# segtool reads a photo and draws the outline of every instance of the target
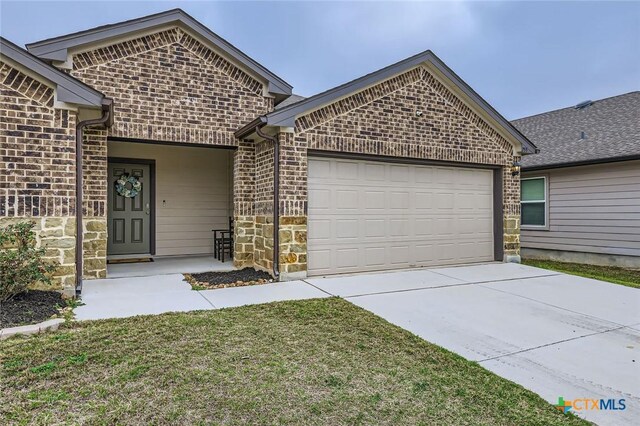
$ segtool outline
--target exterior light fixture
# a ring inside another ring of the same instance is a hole
[[[521,162],[519,161],[514,161],[511,169],[512,175],[513,176],[517,176],[520,174],[521,166]]]
[[[415,113],[417,117],[421,117],[423,115],[423,111],[419,110],[418,109]]]

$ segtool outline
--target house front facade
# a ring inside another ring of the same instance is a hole
[[[293,95],[291,86],[182,11],[174,10],[27,45],[27,52],[3,39],[2,49],[2,103],[0,203],[0,226],[26,218],[36,221],[38,242],[47,248],[47,255],[61,264],[56,276],[61,287],[73,290],[85,279],[107,278],[107,259],[131,256],[182,256],[211,254],[213,244],[212,229],[229,227],[229,217],[234,225],[234,266],[264,269],[283,281],[305,276],[481,262],[519,260],[520,184],[515,169],[523,154],[535,152],[536,147],[480,97],[430,51],[425,52],[307,99]]]

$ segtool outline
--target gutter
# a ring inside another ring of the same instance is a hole
[[[76,202],[75,206],[76,210],[76,245],[75,249],[76,277],[76,296],[80,295],[82,290],[83,276],[83,170],[82,166],[83,154],[83,143],[84,129],[90,126],[103,125],[108,128],[113,124],[113,101],[109,98],[104,98],[102,104],[102,117],[95,119],[85,120],[78,123],[76,127]]]
[[[262,128],[266,125],[267,122],[255,125],[255,133],[262,138],[273,142],[274,146],[274,173],[273,204],[273,213],[274,217],[273,226],[273,270],[275,280],[279,279],[279,163],[280,145],[277,137],[274,137],[262,132]]]
[[[595,165],[599,164],[620,162],[627,161],[640,160],[640,154],[626,156],[614,157],[600,159],[579,161],[573,162],[542,165],[525,167],[520,168],[523,173],[530,172],[554,169],[565,168],[589,165]]]

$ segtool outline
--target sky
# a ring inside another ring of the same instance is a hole
[[[369,73],[429,48],[507,119],[514,119],[573,105],[585,100],[594,100],[640,90],[640,2],[545,2],[499,1],[447,2],[300,2],[132,1],[33,2],[0,0],[0,35],[19,45],[179,7],[293,86],[294,93],[309,96]]]

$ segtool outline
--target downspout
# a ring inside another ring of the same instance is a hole
[[[76,244],[75,248],[76,278],[76,296],[80,295],[82,290],[83,274],[83,166],[82,162],[83,158],[83,143],[84,129],[89,126],[102,125],[109,127],[112,120],[112,114],[111,107],[113,102],[109,99],[105,99],[102,110],[102,116],[97,119],[90,119],[79,122],[76,127],[76,154],[75,158],[76,162],[76,201],[75,205],[76,213]]]
[[[263,123],[256,126],[255,130],[256,134],[262,138],[273,142],[274,146],[274,183],[273,194],[274,198],[273,207],[273,213],[274,217],[273,224],[274,233],[273,238],[273,270],[275,280],[279,279],[279,159],[280,147],[278,138],[262,132],[262,128],[267,124]]]

